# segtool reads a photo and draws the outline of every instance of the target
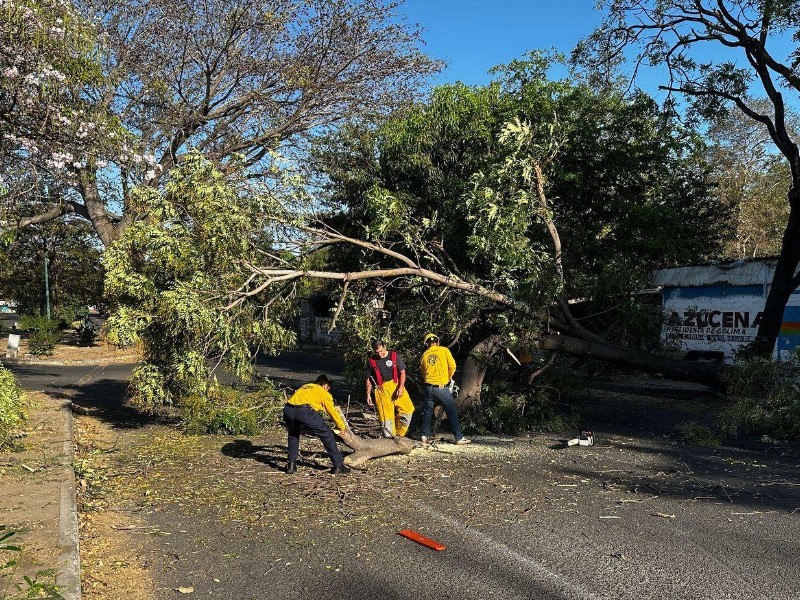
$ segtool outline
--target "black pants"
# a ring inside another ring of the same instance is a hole
[[[295,405],[287,404],[284,408],[284,419],[288,432],[288,462],[296,462],[299,454],[299,445],[301,432],[305,429],[309,433],[321,440],[325,449],[333,463],[334,467],[341,467],[343,463],[343,457],[337,445],[332,431],[319,414],[308,405]]]

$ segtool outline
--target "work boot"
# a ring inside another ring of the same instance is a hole
[[[472,443],[472,440],[471,440],[467,438],[463,437],[455,441],[455,444],[460,445],[464,445]]]
[[[428,436],[423,436],[425,435],[421,436],[420,441],[423,445],[425,445],[429,444],[431,440],[430,439]]]
[[[295,474],[297,471],[297,467],[296,462],[292,461],[287,464],[286,471],[287,474]]]
[[[342,466],[334,466],[332,470],[331,469],[331,474],[347,474],[351,472],[351,468],[345,465],[340,465]]]

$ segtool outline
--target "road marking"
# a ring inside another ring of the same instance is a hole
[[[514,563],[521,569],[532,571],[537,579],[545,581],[554,587],[556,591],[566,597],[573,599],[600,600],[606,600],[604,596],[593,594],[581,585],[568,581],[562,576],[548,569],[538,562],[528,556],[522,554],[493,538],[489,535],[473,529],[465,530],[463,523],[441,512],[422,502],[414,502],[416,507],[449,526],[453,530],[460,535],[474,540],[491,549],[493,555],[500,555]]]

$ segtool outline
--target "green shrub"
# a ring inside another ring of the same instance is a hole
[[[271,382],[265,381],[256,391],[245,391],[229,387],[218,386],[212,387],[207,395],[194,394],[183,399],[181,403],[182,425],[188,434],[211,434],[252,435],[258,434],[266,426],[276,425],[281,422],[285,396]]]
[[[761,357],[755,357],[736,361],[733,365],[726,369],[724,373],[725,384],[730,394],[737,397],[759,398],[779,387],[783,383],[787,366],[781,363]]]
[[[0,449],[8,445],[16,433],[23,423],[26,417],[23,407],[24,397],[11,372],[0,366]]]
[[[716,447],[720,445],[720,439],[707,427],[699,423],[693,421],[681,424],[678,428],[677,433],[679,438],[685,442],[701,446],[710,447]]]
[[[59,321],[42,315],[34,316],[26,315],[21,318],[20,323],[21,328],[29,331],[28,346],[30,353],[37,356],[44,355],[51,355],[56,345],[60,338]]]
[[[514,392],[506,390],[498,390],[493,394],[491,388],[484,397],[483,426],[490,431],[505,433],[517,433],[523,431],[560,431],[577,428],[578,415],[567,416],[559,414],[555,409],[555,400],[558,396],[558,389],[549,386],[533,387],[529,392]]]
[[[720,427],[723,434],[732,438],[742,432],[757,435],[766,435],[775,439],[793,439],[800,435],[800,384],[797,379],[796,367],[790,364],[781,363],[762,358],[749,358],[736,363],[726,371],[725,378],[729,393],[735,400],[734,404],[723,413],[720,419]]]
[[[71,327],[74,322],[79,321],[83,321],[88,315],[87,307],[85,305],[66,304],[58,307],[55,315],[59,328],[63,329]]]

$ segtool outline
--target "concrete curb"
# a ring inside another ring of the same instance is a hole
[[[65,431],[65,439],[63,443],[63,453],[65,460],[61,487],[59,511],[59,537],[58,544],[61,551],[59,558],[60,569],[56,577],[56,583],[61,589],[63,595],[66,600],[80,600],[81,596],[79,539],[75,472],[74,467],[74,429],[72,407],[71,402],[65,402],[61,409],[64,415]]]

